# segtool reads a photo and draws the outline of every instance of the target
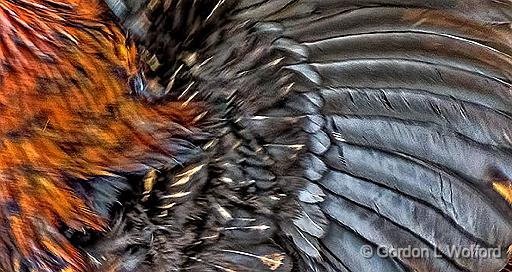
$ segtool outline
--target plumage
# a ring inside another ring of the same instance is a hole
[[[2,119],[0,127],[2,136],[1,167],[2,178],[0,194],[3,218],[1,248],[9,256],[1,259],[3,269],[19,269],[13,266],[25,266],[30,269],[54,270],[66,269],[67,262],[73,270],[85,269],[83,258],[59,231],[63,224],[73,230],[90,230],[103,231],[107,226],[105,219],[92,209],[93,202],[99,200],[99,188],[86,189],[88,185],[83,179],[98,176],[105,176],[102,187],[109,186],[108,176],[116,176],[123,172],[138,172],[173,161],[174,150],[165,144],[155,144],[161,140],[168,141],[173,133],[172,122],[191,126],[194,108],[178,106],[175,102],[149,108],[142,99],[128,97],[130,80],[137,76],[135,48],[112,19],[102,19],[110,13],[99,0],[88,3],[79,1],[62,3],[46,1],[3,1],[0,5],[1,30],[0,87],[4,92],[0,99],[2,106]],[[94,198],[87,198],[88,191],[93,191]],[[117,193],[108,191],[109,197]]]
[[[381,0],[374,1],[330,0],[197,0],[193,1],[75,0],[5,0],[0,3],[0,113],[0,271],[490,271],[498,271],[507,265],[512,244],[511,169],[512,4],[508,1],[475,0],[423,1]],[[466,258],[453,253],[453,249],[494,248],[498,256]],[[378,256],[377,251],[421,248],[423,256]]]

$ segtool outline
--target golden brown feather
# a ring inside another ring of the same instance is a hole
[[[194,104],[183,107],[172,103],[149,107],[143,99],[134,98],[130,91],[128,82],[137,74],[137,57],[133,44],[127,40],[119,27],[110,18],[107,10],[99,0],[55,2],[48,0],[7,0],[0,3],[0,235],[0,270],[14,270],[24,261],[42,271],[64,270],[69,271],[81,271],[85,269],[83,257],[57,230],[62,223],[73,229],[103,230],[107,224],[91,207],[90,201],[75,193],[64,177],[83,179],[96,175],[109,175],[113,172],[140,170],[150,167],[151,154],[172,158],[172,151],[160,144],[172,134],[167,124],[174,122],[191,127],[196,113]]]

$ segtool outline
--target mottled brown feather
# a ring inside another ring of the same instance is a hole
[[[131,95],[128,82],[137,74],[137,56],[133,44],[127,40],[122,31],[110,18],[110,14],[99,0],[71,0],[57,3],[49,0],[6,0],[0,3],[0,250],[7,249],[10,260],[0,254],[0,270],[15,270],[24,259],[42,271],[54,271],[56,266],[47,261],[50,255],[64,264],[60,269],[67,271],[83,271],[86,266],[82,255],[56,230],[61,222],[74,229],[86,228],[102,231],[107,223],[90,208],[89,200],[75,194],[63,177],[83,179],[96,175],[108,175],[113,172],[144,170],[154,153],[172,159],[172,151],[165,147],[165,140],[170,138],[169,124],[173,122],[192,127],[197,105],[191,104],[185,107],[172,103],[161,105],[151,105]]]

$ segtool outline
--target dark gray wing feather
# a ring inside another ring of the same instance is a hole
[[[318,228],[315,221],[307,229],[303,214],[295,221],[296,229],[282,222],[283,230],[296,243],[296,250],[302,253],[304,271],[394,271],[407,270],[430,271],[498,271],[507,263],[507,251],[512,241],[510,204],[492,189],[492,169],[498,169],[507,176],[512,175],[511,136],[511,32],[503,25],[510,25],[510,3],[486,1],[414,1],[288,1],[256,3],[251,6],[245,2],[245,11],[239,18],[260,22],[267,21],[282,34],[275,40],[272,47],[290,62],[283,65],[283,73],[289,73],[294,85],[283,105],[291,107],[289,112],[306,118],[303,130],[307,137],[302,155],[303,176],[308,180],[299,197],[301,214],[311,205],[317,205],[330,222],[328,228]],[[375,251],[378,247],[397,248],[415,247],[430,251],[424,259],[399,256],[389,259],[366,259],[358,249],[367,244]],[[455,247],[499,248],[503,258],[461,258],[450,252]]]

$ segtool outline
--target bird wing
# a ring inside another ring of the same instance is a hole
[[[202,151],[210,157],[201,162],[209,170],[193,172],[205,178],[201,202],[210,217],[205,219],[200,243],[181,265],[200,271],[290,271],[292,266],[299,271],[498,271],[506,265],[512,240],[510,184],[507,178],[512,176],[512,68],[511,1],[458,0],[438,1],[365,0],[361,1],[327,0],[251,0],[227,1],[153,1],[136,5],[128,1],[107,1],[138,41],[146,67],[149,85],[145,90],[147,96],[158,100],[164,95],[186,103],[192,100],[206,101],[210,108],[209,118],[215,125],[204,127],[214,136]]]

